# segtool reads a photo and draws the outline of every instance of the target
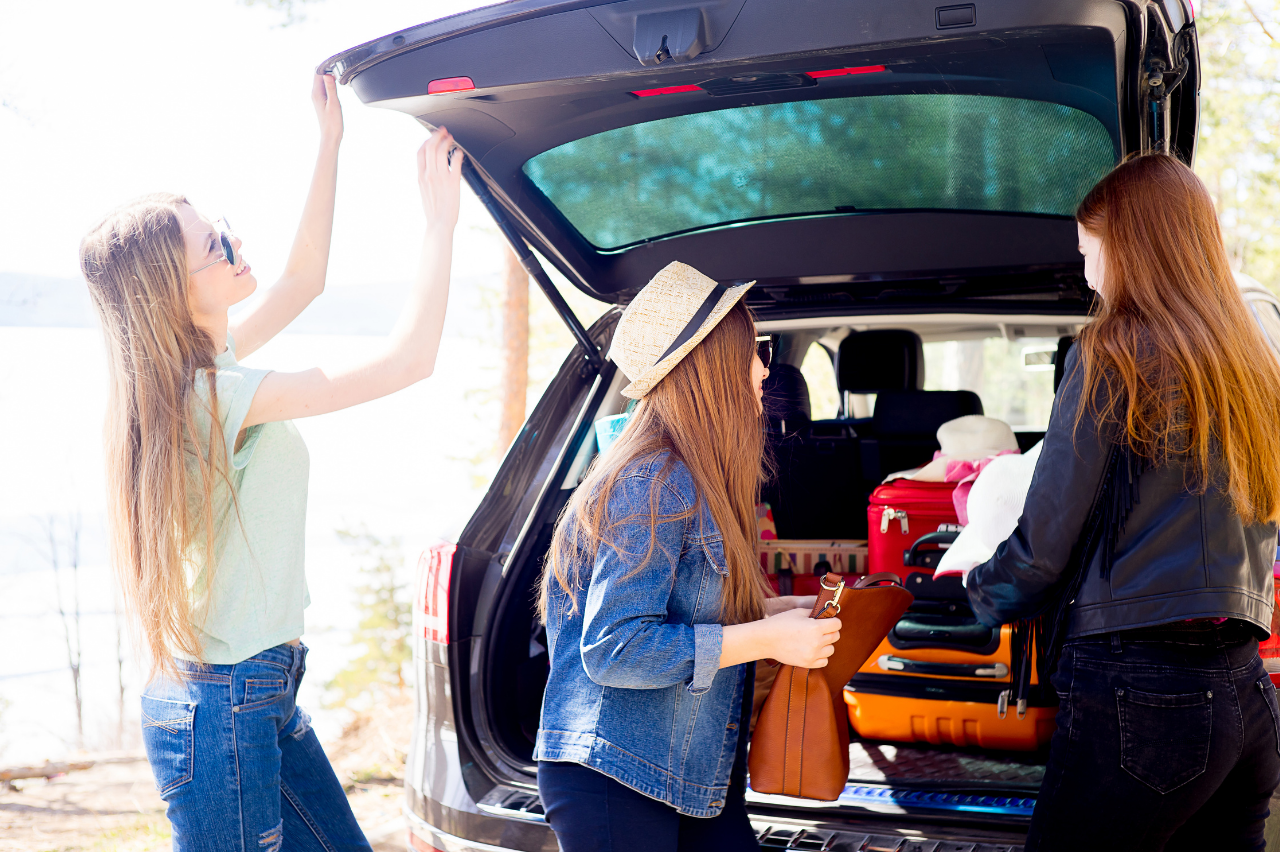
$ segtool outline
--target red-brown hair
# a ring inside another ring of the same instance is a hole
[[[1280,366],[1244,302],[1231,272],[1211,196],[1189,168],[1170,155],[1152,154],[1128,159],[1103,178],[1082,201],[1075,216],[1081,227],[1102,241],[1103,298],[1095,300],[1095,319],[1077,339],[1084,371],[1084,399],[1100,422],[1118,424],[1122,442],[1151,463],[1185,462],[1190,489],[1201,492],[1211,484],[1223,491],[1245,523],[1280,521]],[[1083,401],[1076,422],[1087,407]]]

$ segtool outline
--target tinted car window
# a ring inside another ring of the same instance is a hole
[[[972,390],[982,399],[986,415],[1005,421],[1016,430],[1044,431],[1048,422],[1053,400],[1053,353],[1057,347],[1057,338],[1026,338],[1014,340],[991,337],[983,339],[930,342],[924,344],[926,371],[925,389],[930,390]]]
[[[1070,216],[1086,191],[1114,165],[1114,151],[1109,134],[1096,118],[1067,106],[1031,100],[974,95],[920,94],[829,99],[742,107],[683,115],[607,131],[556,147],[528,160],[523,170],[588,241],[600,248],[617,248],[660,236],[739,221],[819,213],[911,209],[1002,211]]]

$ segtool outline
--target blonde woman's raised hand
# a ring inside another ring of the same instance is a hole
[[[417,152],[418,183],[421,199],[429,230],[439,228],[452,229],[458,220],[460,193],[460,183],[464,154],[461,149],[455,147],[455,141],[446,128],[440,127],[430,135]]]
[[[332,74],[316,74],[312,86],[311,98],[320,126],[322,143],[337,145],[341,140],[343,133],[343,120],[341,107],[337,94],[337,80]]]

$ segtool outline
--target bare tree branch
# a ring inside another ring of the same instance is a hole
[[[1267,28],[1266,24],[1254,9],[1249,0],[1243,0],[1245,7],[1267,36],[1271,41],[1275,41],[1275,37],[1270,32]]]
[[[64,603],[61,575],[63,543],[60,539],[57,518],[51,515],[44,520],[44,528],[48,549],[45,555],[54,572],[55,603],[61,621],[68,665],[72,677],[77,721],[77,747],[84,748],[83,704],[81,690],[81,672],[82,654],[80,610],[78,590],[79,544],[81,524],[80,517],[77,513],[66,518],[67,532],[65,546],[71,571],[73,609],[69,613]]]

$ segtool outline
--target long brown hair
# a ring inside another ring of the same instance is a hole
[[[80,250],[81,267],[102,325],[108,357],[110,389],[105,429],[110,553],[129,613],[149,652],[152,671],[175,675],[174,651],[199,660],[203,654],[194,619],[191,585],[202,568],[199,585],[208,590],[212,582],[216,506],[215,485],[227,478],[226,445],[218,417],[214,376],[215,342],[194,321],[187,298],[188,264],[179,206],[189,203],[181,195],[149,195],[112,212],[83,239]],[[197,434],[195,380],[202,371],[211,395],[203,410],[211,426],[203,441]],[[191,565],[193,548],[203,547],[202,565]]]
[[[1095,300],[1096,319],[1081,332],[1078,340],[1084,372],[1084,400],[1100,422],[1117,424],[1120,437],[1136,454],[1156,465],[1175,460],[1186,463],[1189,488],[1201,492],[1212,484],[1224,491],[1237,514],[1247,523],[1280,521],[1280,367],[1244,302],[1232,275],[1211,197],[1193,171],[1170,155],[1154,154],[1128,159],[1100,181],[1081,202],[1075,217],[1086,231],[1102,240],[1103,298]]]
[[[657,479],[664,479],[677,459],[688,468],[701,501],[709,510],[722,535],[729,572],[721,602],[721,621],[738,624],[763,617],[763,600],[769,592],[758,566],[755,504],[765,467],[763,425],[750,379],[755,337],[754,324],[746,307],[740,302],[638,403],[624,432],[607,452],[598,457],[565,508],[555,530],[541,582],[538,612],[545,622],[549,600],[557,588],[569,597],[576,611],[575,592],[585,585],[582,574],[601,546],[612,546],[612,528],[635,520],[635,516],[616,520],[606,528],[606,510],[619,474],[633,462],[664,451],[670,453]],[[698,500],[689,511],[673,515],[658,515],[659,482],[651,489],[648,522],[652,531],[658,523],[697,516]],[[638,570],[644,570],[654,547],[652,538]]]

